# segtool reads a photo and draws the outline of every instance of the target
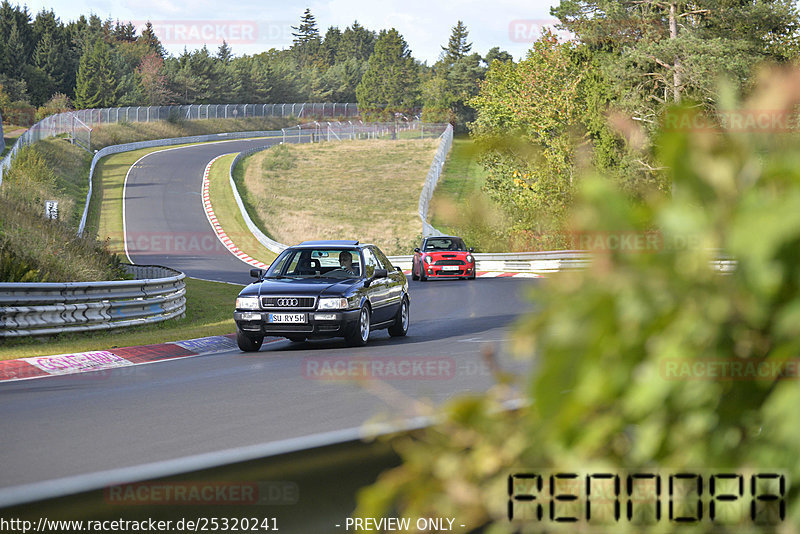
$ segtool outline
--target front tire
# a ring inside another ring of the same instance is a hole
[[[416,271],[415,264],[412,264],[412,280],[419,280],[419,276],[416,273]]]
[[[349,346],[363,346],[367,344],[369,337],[371,321],[371,313],[368,305],[363,305],[360,311],[358,321],[353,326],[351,330],[345,337],[346,341]]]
[[[395,322],[392,326],[388,328],[388,333],[393,337],[399,337],[406,336],[410,321],[410,312],[408,298],[403,298],[400,309],[398,311]]]
[[[237,329],[236,336],[237,345],[242,352],[256,352],[261,348],[264,337],[263,335],[256,335],[252,337]]]

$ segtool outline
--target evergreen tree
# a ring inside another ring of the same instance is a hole
[[[315,18],[311,12],[307,7],[301,19],[300,25],[296,27],[291,27],[298,33],[292,33],[294,38],[292,49],[301,67],[315,63],[320,59],[319,56],[321,45],[321,38],[317,27]]]
[[[232,50],[225,40],[219,47],[217,52],[216,57],[223,65],[229,64],[233,56]]]
[[[75,106],[80,109],[113,107],[117,101],[117,91],[119,80],[113,68],[111,50],[108,44],[100,38],[87,50],[81,58],[77,77]]]
[[[395,28],[381,31],[376,43],[373,54],[369,59],[366,71],[356,90],[359,107],[367,113],[379,113],[388,115],[396,111],[410,111],[419,104],[419,75],[418,68],[405,41]]]
[[[493,61],[497,60],[505,62],[513,60],[513,56],[506,51],[501,51],[499,47],[493,47],[487,53],[483,60],[487,67],[490,66]]]
[[[447,47],[441,47],[444,52],[444,58],[447,63],[451,64],[467,55],[470,51],[472,47],[472,43],[467,42],[469,32],[463,22],[459,20],[452,30]]]
[[[138,41],[148,48],[150,51],[155,53],[163,59],[166,55],[166,52],[162,44],[156,35],[151,22],[147,21],[144,29],[138,39]]]
[[[356,20],[350,27],[346,28],[341,37],[336,60],[338,62],[351,58],[361,61],[367,61],[373,53],[376,39],[375,33],[364,28]]]
[[[320,56],[320,58],[325,65],[330,66],[334,65],[337,61],[337,58],[342,39],[342,32],[336,27],[329,27],[322,42]]]

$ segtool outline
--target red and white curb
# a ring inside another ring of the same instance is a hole
[[[476,278],[508,278],[512,277],[523,278],[542,278],[542,275],[529,272],[514,272],[492,271],[476,271]],[[404,274],[408,275],[412,274],[412,270],[403,270]],[[437,278],[435,277],[431,279]]]
[[[214,162],[220,158],[230,154],[224,154],[216,157],[209,162],[206,167],[204,172],[202,188],[202,196],[205,212],[208,220],[220,242],[235,256],[245,263],[254,267],[262,269],[266,269],[270,266],[262,262],[253,258],[238,248],[222,228],[214,212],[210,197],[210,187],[209,176],[211,168]]]
[[[116,348],[107,350],[47,356],[29,357],[11,360],[0,361],[0,382],[25,380],[39,378],[87,373],[97,371],[109,371],[114,369],[197,356],[226,351],[238,350],[234,334],[222,336],[213,336],[182,341],[133,347]],[[108,376],[104,373],[86,375],[94,379]],[[264,344],[280,341],[281,338],[265,339]]]

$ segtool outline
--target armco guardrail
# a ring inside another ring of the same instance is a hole
[[[450,125],[435,123],[426,124],[417,121],[395,123],[363,123],[355,124],[351,123],[331,122],[322,123],[316,122],[297,126],[297,135],[293,127],[281,130],[283,142],[299,142],[310,137],[310,142],[334,141],[367,139],[373,139],[394,133],[394,138],[399,138],[398,134],[415,130],[420,130],[420,138],[438,136],[442,130],[453,129]],[[265,235],[252,220],[245,207],[240,194],[233,178],[233,173],[236,166],[243,158],[268,149],[275,145],[252,148],[237,154],[231,164],[229,171],[229,182],[238,207],[247,227],[260,243],[272,252],[280,253],[288,246],[272,239]]]
[[[423,236],[440,235],[445,235],[427,222],[427,218],[430,200],[431,200],[446,160],[448,154],[452,146],[453,134],[453,128],[451,124],[448,124],[444,132],[442,133],[440,143],[422,189],[419,200],[419,214],[423,227]]]
[[[542,273],[548,273],[582,269],[588,266],[591,261],[591,253],[587,251],[547,251],[545,252],[501,253],[475,253],[476,269],[480,271],[521,272]],[[409,271],[412,267],[412,255],[390,256],[389,258],[392,264]]]
[[[70,332],[100,330],[159,322],[185,315],[185,274],[167,267],[155,266],[125,265],[125,269],[137,279],[131,280],[87,282],[47,283],[0,283],[0,337],[15,337],[31,335],[49,335]]]
[[[2,184],[3,174],[10,166],[11,162],[20,148],[49,137],[65,134],[89,150],[91,130],[96,125],[123,122],[157,122],[174,118],[191,120],[223,118],[274,117],[354,117],[359,115],[358,106],[354,103],[286,103],[284,104],[206,104],[163,106],[136,106],[121,108],[88,109],[60,113],[49,116],[35,124],[20,136],[8,154],[0,162],[0,185]]]

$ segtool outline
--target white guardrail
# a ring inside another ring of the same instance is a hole
[[[412,122],[352,124],[354,123],[329,122],[322,124],[318,122],[306,124],[306,132],[310,132],[310,142],[372,139],[393,134],[397,139],[411,131],[420,130],[420,138],[438,136],[443,140],[449,131],[452,142],[452,128],[451,124],[433,123],[424,123],[417,121]],[[275,253],[281,253],[288,246],[272,239],[262,232],[251,218],[245,207],[233,177],[235,167],[243,159],[251,155],[269,149],[275,145],[257,147],[241,152],[232,160],[229,172],[229,182],[238,207],[246,225],[250,231],[263,246]],[[297,138],[293,128],[283,129],[283,142],[300,142],[299,133],[303,130],[299,124]],[[442,149],[442,142],[437,152],[437,158]],[[435,157],[433,166],[439,166]]]
[[[52,335],[61,333],[100,330],[160,322],[185,315],[186,306],[184,273],[166,267],[156,266],[124,265],[125,270],[137,279],[114,281],[53,283],[0,283],[0,338],[34,335]]]

